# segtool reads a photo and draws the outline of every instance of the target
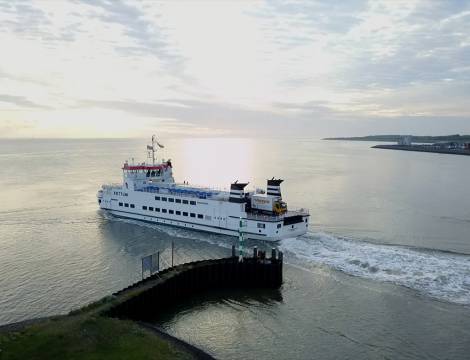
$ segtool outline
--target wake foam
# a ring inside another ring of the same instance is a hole
[[[416,290],[421,293],[437,299],[459,304],[470,305],[470,255],[464,255],[433,250],[423,250],[391,245],[381,245],[338,237],[323,233],[309,233],[296,239],[286,239],[280,242],[279,248],[286,254],[287,259],[294,258],[302,263],[303,262],[326,265],[351,275],[379,281],[395,283]]]
[[[298,238],[283,239],[277,247],[285,253],[285,262],[306,267],[310,264],[319,265],[325,265],[351,275],[383,282],[389,282],[416,290],[420,293],[444,301],[466,305],[470,305],[470,255],[460,254],[436,250],[409,248],[401,246],[375,244],[368,242],[350,239],[320,232],[307,234]],[[196,240],[229,249],[234,242],[233,238],[222,235],[212,234],[169,226],[144,222],[132,219],[118,218],[110,214],[105,213],[105,218],[147,227],[163,232],[172,237]],[[256,241],[246,247],[259,245]]]

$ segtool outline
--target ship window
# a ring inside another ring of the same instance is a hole
[[[278,229],[282,227],[282,224],[277,224],[277,227]]]
[[[188,200],[182,200],[183,204],[188,204]]]
[[[174,211],[173,210],[169,210],[169,214],[174,214]]]
[[[211,220],[211,216],[207,215],[206,214],[205,219],[210,221]]]
[[[260,228],[265,228],[265,224],[263,223],[257,223],[257,227]]]
[[[190,201],[190,205],[196,205],[196,201]]]
[[[160,208],[155,208],[156,213],[157,212],[160,212]]]
[[[124,204],[125,207],[129,207],[129,204],[127,203]]]
[[[197,215],[194,213],[190,213],[190,217],[194,217],[193,218]]]
[[[205,217],[201,214],[199,214],[197,215],[198,219],[202,219]]]
[[[142,206],[143,211],[144,210],[147,210],[147,206]]]
[[[181,199],[175,199],[176,204],[177,203],[181,203]]]
[[[183,212],[183,216],[188,216],[188,213],[187,212]]]
[[[159,201],[160,200],[160,196],[155,196],[155,200]]]
[[[134,204],[130,204],[131,209],[132,208],[135,208],[135,205]]]
[[[307,217],[305,220],[305,223],[309,222],[308,221]]]
[[[168,198],[169,203],[170,202],[174,202],[174,198]]]
[[[181,211],[176,211],[176,215],[181,215]]]
[[[162,209],[162,213],[167,213],[167,209]]]
[[[123,203],[121,202],[119,202],[119,206],[123,206]]]
[[[155,209],[153,207],[149,207],[148,209],[149,211],[153,211]]]
[[[161,197],[162,202],[163,201],[167,201],[167,198],[165,197]]]

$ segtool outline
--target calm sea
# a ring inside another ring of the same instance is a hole
[[[287,239],[275,245],[286,253],[285,282],[279,292],[219,292],[198,297],[169,310],[155,321],[169,332],[202,348],[219,358],[299,359],[376,358],[410,359],[433,358],[468,358],[470,349],[470,157],[370,149],[371,143],[268,139],[179,139],[165,142],[166,147],[159,156],[172,159],[176,180],[225,188],[234,180],[250,181],[250,185],[265,188],[266,178],[283,177],[283,196],[291,207],[310,207],[312,225],[308,234],[298,239]],[[233,238],[116,219],[97,209],[96,193],[102,183],[121,181],[121,164],[127,159],[144,160],[146,140],[0,140],[0,324],[36,317],[67,312],[126,286],[140,278],[140,257],[158,250],[163,251],[167,261],[172,240],[175,244],[177,262],[228,255]],[[272,247],[260,242],[249,242],[249,246]]]

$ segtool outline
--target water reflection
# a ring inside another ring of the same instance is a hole
[[[162,312],[159,316],[149,320],[174,335],[194,344],[204,344],[203,348],[215,356],[221,356],[230,353],[230,349],[236,349],[242,343],[250,343],[254,338],[249,339],[245,330],[247,328],[260,330],[260,326],[265,330],[272,326],[266,326],[265,320],[257,319],[259,313],[268,314],[274,319],[283,301],[282,292],[277,289],[237,289],[230,290],[215,290],[195,296]],[[216,349],[220,347],[228,350],[228,352],[222,352]],[[210,338],[210,343],[217,344],[214,347],[207,343]],[[257,322],[257,325],[251,323],[252,322]],[[262,354],[262,349],[258,354]]]
[[[275,312],[277,307],[283,300],[281,289],[215,289],[192,296],[182,301],[167,308],[153,318],[146,320],[164,327],[171,326],[182,320],[180,319],[189,313],[196,314],[200,314],[214,307],[223,306],[228,306],[234,308],[262,308],[266,309],[270,308],[270,311]],[[184,323],[188,328],[192,327],[190,323]],[[224,321],[222,318],[218,320]],[[197,326],[201,325],[199,322]]]

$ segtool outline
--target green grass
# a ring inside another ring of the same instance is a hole
[[[161,339],[158,335],[130,321],[119,320],[98,315],[98,314],[84,314],[70,315],[28,326],[20,332],[0,333],[0,360],[15,359],[111,359],[115,360],[122,359],[192,359],[191,355],[178,348],[171,343]]]

